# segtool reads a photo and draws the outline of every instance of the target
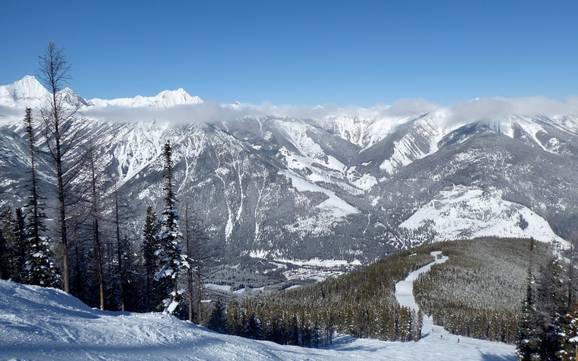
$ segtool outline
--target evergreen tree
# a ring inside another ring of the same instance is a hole
[[[533,277],[529,266],[528,273],[526,297],[523,304],[519,326],[518,336],[516,345],[518,358],[521,361],[535,361],[541,359],[539,354],[541,343],[537,333],[538,322],[536,309],[533,292]]]
[[[518,328],[518,334],[516,343],[517,349],[517,356],[520,361],[534,361],[539,359],[540,341],[538,334],[538,320],[534,292],[534,277],[532,271],[534,264],[534,252],[535,244],[532,238],[529,245],[530,251],[526,280],[526,296],[522,305],[522,310]]]
[[[19,207],[15,209],[16,220],[15,229],[16,239],[16,243],[13,250],[14,260],[14,280],[18,282],[22,282],[24,275],[24,267],[26,260],[27,249],[26,245],[27,241],[26,230],[26,218],[23,209]]]
[[[0,263],[0,272],[3,279],[10,279],[14,277],[15,267],[13,254],[14,248],[17,243],[17,237],[14,231],[16,228],[15,223],[16,223],[13,217],[11,209],[7,207],[8,208],[3,209],[0,215],[0,240],[1,244]]]
[[[223,334],[226,330],[227,318],[226,319],[225,307],[222,301],[218,299],[213,307],[208,323],[207,327],[212,330]]]
[[[148,206],[146,213],[146,217],[143,232],[143,240],[142,247],[143,263],[145,275],[144,306],[146,311],[151,311],[160,305],[161,299],[158,294],[154,278],[157,267],[155,252],[159,247],[158,242],[159,223],[155,212],[152,207]]]
[[[24,122],[29,147],[30,167],[30,191],[26,208],[28,221],[26,225],[26,251],[24,263],[24,270],[23,279],[26,283],[44,286],[58,286],[60,279],[48,238],[43,233],[47,232],[43,221],[45,217],[41,203],[41,198],[39,194],[36,170],[36,141],[33,126],[32,111],[27,107]]]
[[[575,304],[567,314],[563,318],[561,324],[561,336],[560,349],[557,354],[558,358],[563,361],[576,361],[576,351],[578,347],[578,304]]]
[[[164,191],[165,195],[164,200],[165,206],[163,211],[160,231],[158,236],[159,242],[155,254],[158,260],[159,268],[155,275],[155,280],[159,281],[159,288],[164,296],[163,305],[163,312],[171,314],[178,310],[181,305],[184,292],[178,288],[178,281],[181,274],[189,265],[181,250],[182,236],[178,224],[178,215],[175,205],[176,201],[173,189],[173,180],[172,175],[173,167],[171,146],[169,142],[166,142],[163,153],[165,162],[164,168],[165,178]]]
[[[262,328],[261,321],[255,314],[256,313],[251,313],[246,319],[243,332],[244,337],[246,337],[259,340],[263,339],[263,332]]]

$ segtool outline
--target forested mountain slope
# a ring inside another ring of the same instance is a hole
[[[291,335],[283,334],[283,330],[301,327],[307,334],[334,330],[359,337],[369,337],[387,340],[406,340],[419,339],[421,334],[421,315],[399,305],[394,296],[395,284],[405,278],[408,273],[432,261],[431,252],[440,250],[450,261],[432,267],[431,271],[418,278],[414,292],[421,310],[432,315],[435,323],[444,326],[450,332],[463,335],[512,343],[516,340],[518,325],[527,284],[527,273],[531,258],[536,278],[540,279],[540,271],[550,257],[551,249],[539,243],[530,251],[530,240],[519,239],[480,238],[473,240],[451,241],[424,245],[386,257],[379,261],[345,275],[309,286],[291,290],[264,298],[247,299],[239,304],[231,304],[228,310],[231,324],[255,315],[262,321],[264,337],[281,343],[292,342]],[[293,325],[294,316],[301,321],[298,325]]]

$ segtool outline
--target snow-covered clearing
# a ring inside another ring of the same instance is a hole
[[[330,349],[314,349],[280,345],[265,341],[256,341],[233,336],[218,334],[170,316],[157,313],[138,314],[100,311],[89,308],[77,299],[58,290],[24,285],[0,280],[0,359],[7,360],[219,360],[227,361],[253,360],[319,360],[344,361],[367,360],[422,361],[458,360],[502,361],[515,359],[513,346],[497,343],[465,338],[448,334],[441,328],[434,325],[431,332],[418,342],[387,342],[369,339],[357,339],[346,336],[338,337]],[[411,282],[420,274],[428,271],[431,264],[410,274],[406,280],[411,292]],[[400,296],[404,298],[401,291],[406,286],[400,286]]]
[[[422,226],[428,221],[433,221],[432,226],[436,233],[435,240],[440,241],[456,239],[469,239],[479,237],[492,236],[524,238],[533,238],[542,242],[556,242],[565,248],[570,246],[568,242],[556,235],[546,220],[528,208],[520,204],[504,200],[501,191],[494,189],[484,189],[459,185],[446,190],[441,191],[435,198],[420,208],[400,225],[400,227],[415,230]]]

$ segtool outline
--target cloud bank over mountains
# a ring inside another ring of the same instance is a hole
[[[512,98],[498,97],[478,98],[448,106],[443,106],[424,99],[402,99],[390,105],[379,104],[367,107],[356,106],[320,105],[312,107],[288,105],[235,103],[231,104],[220,104],[189,95],[184,89],[161,92],[155,96],[114,99],[94,99],[85,101],[88,105],[81,107],[80,113],[86,117],[115,122],[137,122],[160,121],[181,125],[186,124],[206,124],[232,121],[248,117],[264,118],[269,117],[312,119],[320,121],[341,118],[353,121],[373,121],[390,119],[392,123],[399,123],[406,119],[433,112],[439,112],[441,120],[448,126],[481,120],[501,120],[513,115],[531,115],[560,116],[578,113],[578,96],[561,99],[555,99],[541,96]],[[0,118],[8,118],[21,115],[18,109],[28,106],[37,107],[42,101],[43,92],[37,91],[41,86],[34,77],[28,76],[11,84],[0,86]],[[34,95],[30,93],[30,89],[35,89]]]

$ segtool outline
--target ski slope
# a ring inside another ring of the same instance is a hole
[[[395,297],[399,304],[412,310],[418,312],[419,308],[413,294],[413,283],[423,274],[429,272],[433,265],[441,264],[447,261],[448,257],[442,255],[441,251],[434,251],[430,253],[434,257],[434,261],[408,274],[408,276],[403,280],[395,284]]]
[[[330,349],[311,349],[294,346],[285,346],[265,341],[256,341],[233,336],[218,334],[170,316],[157,313],[144,314],[98,311],[90,308],[75,298],[59,290],[26,285],[0,280],[0,360],[137,360],[141,361],[162,360],[270,361],[275,360],[346,361],[369,360],[424,361],[458,360],[463,361],[497,361],[514,360],[514,347],[504,344],[463,338],[457,343],[457,337],[448,334],[434,326],[433,331],[418,342],[387,342],[369,339],[357,339],[346,336],[338,337]],[[409,277],[416,277],[414,272]]]

